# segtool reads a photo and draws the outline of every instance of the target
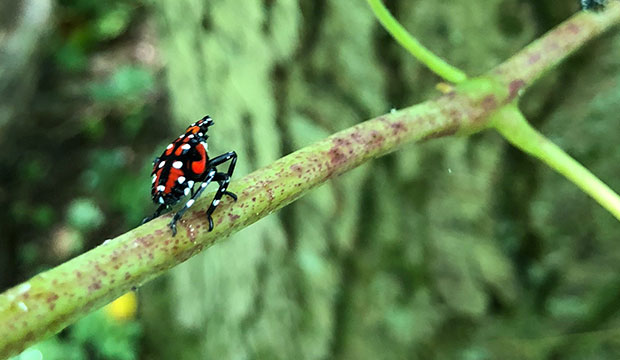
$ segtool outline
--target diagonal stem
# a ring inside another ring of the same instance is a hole
[[[447,81],[454,83],[461,83],[467,79],[467,75],[459,69],[449,64],[425,47],[414,37],[394,18],[380,0],[367,0],[373,12],[382,25],[394,38],[397,42],[407,50],[417,59],[425,65],[432,71]]]
[[[518,148],[540,160],[559,173],[567,178],[595,200],[620,221],[620,196],[582,165],[531,126],[516,105],[511,104],[503,108],[492,117],[492,124],[508,141]]]

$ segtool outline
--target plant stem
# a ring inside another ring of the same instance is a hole
[[[511,104],[498,111],[492,118],[492,124],[500,133],[504,137],[515,146],[542,161],[556,171],[567,178],[595,200],[620,221],[620,196],[582,165],[531,126],[516,105]]]
[[[574,15],[571,19],[560,24],[545,36],[534,41],[514,56],[499,65],[487,74],[508,85],[513,92],[521,92],[534,83],[539,78],[555,67],[570,54],[576,51],[590,40],[608,30],[610,26],[617,25],[620,21],[620,1],[610,1],[603,11],[595,12],[581,11]]]
[[[386,30],[393,36],[396,41],[413,55],[417,59],[425,65],[432,71],[447,81],[454,83],[461,83],[467,79],[467,75],[459,69],[452,66],[426,48],[401,25],[390,13],[380,0],[367,0],[374,14]]]

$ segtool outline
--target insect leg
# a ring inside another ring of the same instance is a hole
[[[215,169],[211,169],[203,181],[199,188],[186,203],[184,207],[177,212],[174,216],[172,220],[169,224],[169,226],[172,230],[173,236],[177,235],[176,234],[176,223],[183,215],[194,203],[195,201],[201,194],[207,186],[214,178],[216,174]],[[209,232],[213,227],[213,222],[210,216],[208,216],[209,224]]]
[[[231,196],[236,201],[236,194],[231,193],[226,190],[230,181],[230,176],[226,173],[216,173],[214,179],[220,184],[218,189],[206,213],[208,218],[209,218],[210,224],[212,223],[211,216],[219,204],[224,194]],[[211,225],[209,231],[211,231],[212,229]]]
[[[225,162],[230,160],[230,164],[226,173],[218,173],[216,177],[219,177],[216,180],[220,186],[218,194],[222,188],[222,194],[228,195],[236,201],[237,197],[234,193],[227,191],[228,184],[232,175],[234,171],[237,159],[237,154],[233,151],[220,155],[210,160],[208,166],[211,167],[215,167],[224,163]]]

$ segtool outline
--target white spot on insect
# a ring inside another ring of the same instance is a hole
[[[165,161],[161,161],[158,166],[158,168],[162,168],[165,164]]]
[[[185,144],[180,147],[184,150],[189,150],[191,147],[191,145],[189,144]]]
[[[191,134],[187,137],[190,139],[194,138],[194,136],[195,135]]]
[[[190,188],[188,187],[187,186],[184,190],[184,195],[185,195],[187,196],[190,192]]]
[[[208,144],[205,142],[201,142],[200,144],[204,147],[205,151],[209,152],[208,151]]]
[[[201,132],[199,132],[198,135],[200,137],[204,136],[205,135]]]
[[[201,185],[202,188],[205,188],[208,184],[205,182],[204,181]]]
[[[216,199],[214,199],[212,203],[214,207],[215,206],[218,206],[220,202],[220,200]]]
[[[188,181],[187,185],[189,188],[193,188],[194,184],[194,181],[190,180],[191,181]]]
[[[164,204],[164,200],[163,197],[160,196],[159,198],[159,202],[160,204]]]
[[[172,166],[177,169],[180,169],[183,165],[182,161],[176,161],[174,162],[173,162]]]
[[[177,180],[179,184],[183,184],[185,182],[186,178],[183,176],[179,176]]]
[[[165,186],[164,185],[160,185],[157,187],[157,191],[163,192],[165,190]]]
[[[185,134],[183,134],[179,136],[179,139],[183,138],[184,136],[185,138]]]
[[[165,148],[168,150],[172,148],[173,148],[173,144],[172,143],[170,144]]]
[[[191,199],[187,201],[186,206],[187,208],[188,206],[188,208],[192,206],[194,202],[194,199]]]
[[[17,306],[24,312],[28,312],[28,308],[25,303],[20,301],[20,302],[17,303]]]
[[[156,174],[153,174],[152,181],[153,184],[156,182],[157,176]]]
[[[18,295],[21,295],[25,293],[31,289],[31,284],[29,283],[25,283],[19,286],[17,291]]]

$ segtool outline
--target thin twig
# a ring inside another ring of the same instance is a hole
[[[432,71],[447,81],[454,83],[461,83],[467,79],[467,75],[459,69],[449,64],[445,61],[426,48],[401,25],[391,14],[383,4],[381,0],[367,0],[374,14],[387,31],[392,35],[395,40],[415,57]]]
[[[493,125],[509,142],[525,152],[537,158],[571,181],[595,200],[620,221],[620,197],[612,189],[599,179],[595,175],[531,126],[516,105],[508,105],[493,115]]]

